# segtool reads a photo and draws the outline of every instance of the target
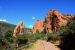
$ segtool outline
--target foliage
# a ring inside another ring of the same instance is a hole
[[[67,25],[69,30],[73,33],[75,33],[75,20],[73,20],[69,21],[69,23]]]
[[[8,44],[14,44],[15,43],[15,45],[18,44],[19,46],[23,46],[24,45],[29,46],[29,44],[31,44],[40,39],[42,40],[53,41],[53,42],[57,41],[61,39],[61,44],[60,45],[63,50],[73,50],[71,49],[75,50],[75,20],[70,20],[72,21],[69,21],[66,27],[61,27],[59,32],[55,32],[44,34],[46,33],[40,32],[37,30],[36,33],[33,34],[31,33],[24,32],[23,35],[18,35],[17,38],[13,38],[12,31],[9,30],[4,33],[3,34],[0,30],[0,50],[4,50],[2,49],[7,48],[11,45]],[[1,25],[0,27],[2,27]],[[14,42],[12,41],[16,41]]]
[[[27,38],[29,43],[32,43],[38,40],[39,39],[44,40],[45,38],[45,34],[41,32],[40,33],[37,29],[36,33],[32,34],[34,33],[29,34],[27,33],[22,36],[26,35],[25,36],[25,38]]]
[[[5,49],[3,48],[7,46],[5,46],[6,44],[5,40],[4,42],[4,37],[1,31],[0,32],[0,50],[1,50]]]
[[[3,34],[4,33],[0,32],[0,48],[1,50],[5,50],[9,48],[13,42],[14,39],[13,38],[12,33],[9,29],[7,32]]]
[[[27,34],[23,34],[21,35],[17,35],[16,39],[15,37],[16,41],[15,43],[19,45],[20,46],[27,44],[28,40],[28,36],[30,35]]]
[[[11,32],[10,30],[6,32],[5,37],[6,40],[11,43],[12,41],[13,43],[13,35],[12,30]]]
[[[3,37],[3,35],[1,31],[0,32],[0,39],[4,38]]]
[[[51,33],[47,33],[47,41],[53,41],[54,42],[60,39],[60,34],[57,32],[53,32]]]
[[[60,31],[59,29],[60,36],[64,36],[68,34],[68,32],[70,32],[69,28],[67,27],[60,27]]]
[[[46,36],[46,34],[42,32],[39,32],[38,29],[34,35],[36,37],[33,37],[37,39],[35,40],[42,39],[40,40],[45,40],[46,38],[45,34]]]
[[[61,49],[64,50],[75,50],[75,20],[70,20],[72,21],[69,21],[66,27],[65,26],[65,30],[64,28],[62,29],[66,31],[62,31],[63,33],[63,35],[61,41],[62,41],[60,45]]]

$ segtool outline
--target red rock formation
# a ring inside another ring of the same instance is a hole
[[[15,37],[18,35],[16,34],[21,34],[23,32],[24,26],[23,22],[21,20],[16,27],[15,27],[13,35]]]
[[[47,31],[45,32],[50,32],[54,31],[58,32],[61,26],[65,26],[70,19],[72,19],[72,17],[70,16],[65,16],[58,12],[59,11],[53,10],[49,12],[48,12],[45,22],[46,23],[45,26]]]
[[[66,26],[67,22],[71,19],[75,17],[71,15],[64,15],[59,12],[55,10],[51,10],[53,11],[49,11],[45,19],[44,24],[43,22],[41,23],[38,21],[35,23],[33,27],[34,27],[33,30],[34,33],[37,28],[41,33],[41,30],[41,28],[43,32],[44,31],[46,33],[55,31],[58,32],[61,26]],[[38,29],[39,27],[40,29]],[[42,23],[43,23],[43,24],[42,25]],[[43,26],[44,26],[44,27],[43,28]]]
[[[32,31],[34,33],[38,30],[40,32],[42,32],[44,28],[44,22],[41,20],[37,20],[34,25]]]

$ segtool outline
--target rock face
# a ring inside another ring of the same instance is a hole
[[[53,11],[48,12],[47,17],[45,19],[45,26],[46,32],[50,32],[55,31],[55,32],[59,31],[59,30],[61,26],[65,26],[70,19],[72,19],[72,16],[67,15],[63,15],[57,11],[55,10],[51,10]]]
[[[21,20],[15,28],[14,31],[13,36],[16,37],[17,35],[22,33],[24,28],[24,25],[22,21]]]
[[[46,33],[56,31],[54,32],[58,32],[61,26],[66,26],[67,22],[75,17],[71,15],[64,15],[60,13],[56,10],[52,10],[50,11],[49,11],[44,21],[44,27],[43,31]],[[35,28],[35,24],[34,26],[34,30],[36,30],[36,29],[38,26],[38,25],[39,25],[39,27],[40,28],[41,27],[41,23],[40,25],[38,23],[37,25],[35,22],[36,26]],[[39,29],[37,29],[39,30],[41,30]],[[34,31],[33,30],[33,32],[34,32]]]
[[[38,30],[40,32],[42,32],[44,28],[44,21],[42,20],[37,20],[34,25],[33,28],[32,32],[34,33]]]

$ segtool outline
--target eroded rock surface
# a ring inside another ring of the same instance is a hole
[[[13,36],[16,37],[17,35],[22,33],[24,28],[24,25],[22,21],[21,20],[15,28],[14,31]]]
[[[75,16],[71,15],[67,15],[69,14],[65,15],[62,14],[56,10],[52,10],[48,12],[46,17],[44,21],[45,22],[41,22],[44,24],[42,24],[38,21],[34,24],[33,28],[33,32],[35,32],[36,29],[37,31],[37,28],[41,28],[39,29],[38,29],[41,33],[41,30],[46,33],[56,31],[54,32],[58,32],[61,26],[66,26],[67,22],[75,17]]]
[[[34,25],[33,28],[32,32],[35,33],[36,33],[37,29],[39,32],[42,32],[44,28],[44,21],[42,20],[37,20]]]

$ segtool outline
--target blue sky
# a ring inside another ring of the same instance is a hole
[[[50,9],[55,9],[64,14],[75,14],[75,0],[0,0],[0,21],[6,21],[13,24],[17,24],[21,19],[23,21],[26,27],[32,27],[32,26],[36,20],[41,19],[43,20],[45,17],[48,11],[52,10]]]

